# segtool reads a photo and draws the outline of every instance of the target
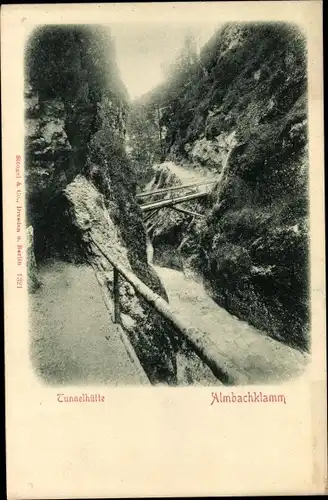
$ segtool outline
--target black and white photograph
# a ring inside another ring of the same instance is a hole
[[[325,228],[322,4],[321,0],[169,2],[4,5],[1,10],[1,70],[3,197],[7,496],[9,500],[69,498],[172,498],[324,494],[327,484]]]
[[[277,22],[224,23],[214,22],[189,25],[55,25],[39,26],[30,34],[25,51],[25,165],[29,270],[30,353],[34,369],[46,384],[181,385],[240,385],[283,382],[304,373],[311,347],[309,331],[308,209],[307,44],[303,31],[297,24]]]

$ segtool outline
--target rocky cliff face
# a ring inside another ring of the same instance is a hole
[[[200,54],[199,60],[146,97],[146,103],[160,103],[162,126],[165,130],[166,158],[191,168],[202,166],[216,173],[218,182],[210,197],[210,206],[200,202],[197,209],[207,216],[193,221],[185,232],[181,230],[181,221],[167,218],[162,233],[175,233],[174,244],[185,263],[202,275],[210,292],[217,302],[239,317],[248,321],[281,341],[302,349],[309,349],[308,328],[309,320],[308,297],[308,191],[306,41],[298,27],[285,24],[235,24],[227,24],[214,36]],[[161,224],[155,231],[156,240],[161,239]]]
[[[109,276],[112,271],[108,263],[99,260],[96,249],[90,246],[90,231],[105,249],[117,258],[156,292],[166,298],[166,293],[157,275],[147,263],[146,238],[141,212],[134,198],[136,183],[124,150],[125,125],[127,110],[126,92],[118,76],[113,45],[107,31],[97,27],[62,27],[50,26],[36,30],[30,38],[26,52],[26,170],[28,222],[34,229],[34,247],[37,265],[47,258],[58,258],[74,262],[87,260],[95,265],[105,273],[106,285],[110,290],[113,283]],[[131,341],[152,383],[176,383],[175,353],[169,331],[163,323],[142,299],[122,281],[122,302]]]
[[[34,222],[42,214],[48,200],[74,179],[85,165],[91,136],[101,127],[102,122],[107,121],[107,126],[111,128],[110,142],[122,144],[125,131],[125,120],[127,109],[126,92],[119,78],[115,58],[114,47],[107,32],[100,27],[48,26],[39,28],[32,33],[26,48],[25,68],[26,138],[26,154],[28,193],[28,214],[30,222]]]

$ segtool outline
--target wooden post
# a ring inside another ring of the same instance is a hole
[[[114,323],[118,323],[119,324],[121,323],[120,316],[120,307],[119,286],[119,273],[117,268],[113,266],[113,288],[114,308]]]

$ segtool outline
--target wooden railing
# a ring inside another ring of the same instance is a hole
[[[205,197],[209,194],[207,192],[204,192],[200,193],[195,193],[188,195],[183,196],[174,198],[171,198],[148,204],[142,205],[140,207],[143,212],[149,211],[155,209],[166,207],[168,207],[187,201],[197,199],[204,197]]]
[[[209,335],[193,327],[185,320],[172,311],[168,303],[164,299],[154,292],[132,272],[116,261],[92,238],[90,239],[113,268],[114,275],[113,280],[114,320],[117,324],[121,322],[120,311],[119,275],[123,276],[125,280],[131,284],[137,293],[141,295],[147,303],[153,307],[176,331],[186,342],[189,346],[210,369],[217,378],[225,384],[230,385],[246,383],[248,379],[247,374],[243,369],[239,367],[219,349],[218,345],[212,341]],[[219,334],[219,324],[218,326],[218,336]]]
[[[184,185],[174,186],[156,190],[144,192],[140,193],[136,195],[136,198],[139,199],[159,194],[164,194],[168,192],[179,190],[186,188],[190,188],[202,186],[207,185],[214,184],[218,181],[205,181],[196,183],[192,183]]]

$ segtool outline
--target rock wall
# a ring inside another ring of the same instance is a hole
[[[108,32],[103,28],[96,26],[62,26],[43,26],[34,30],[27,43],[25,57],[25,77],[26,177],[28,188],[28,197],[27,202],[29,222],[33,223],[43,216],[43,211],[48,202],[78,174],[85,165],[90,138],[99,128],[104,112],[111,131],[110,141],[122,143],[125,132],[125,123],[127,111],[126,90],[120,80],[116,63],[114,46]]]
[[[306,41],[298,26],[283,23],[249,24],[234,23],[225,25],[207,44],[196,61],[182,74],[177,73],[171,80],[148,96],[149,102],[160,100],[162,125],[165,129],[166,157],[189,168],[202,166],[216,173],[218,182],[211,195],[210,208],[200,202],[197,209],[206,214],[204,219],[197,219],[175,241],[185,265],[191,266],[202,275],[210,292],[217,302],[239,317],[248,321],[281,341],[301,349],[309,350],[308,261],[308,174],[307,127],[307,70]],[[163,227],[162,234],[173,233],[178,224],[172,220],[171,228]],[[161,224],[155,233],[157,240],[161,235]]]

